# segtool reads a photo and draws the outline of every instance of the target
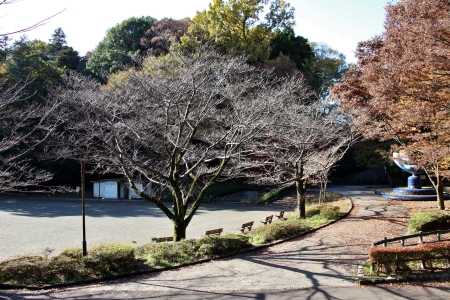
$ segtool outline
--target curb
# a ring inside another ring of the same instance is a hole
[[[286,242],[315,232],[323,228],[333,224],[347,217],[354,208],[353,200],[349,197],[345,196],[350,203],[348,210],[341,216],[335,220],[329,222],[317,227],[282,240],[277,241],[262,245],[255,246],[228,254],[184,264],[156,269],[142,270],[130,273],[116,275],[112,275],[99,278],[53,284],[41,285],[26,285],[8,284],[0,283],[0,290],[26,289],[29,290],[44,290],[56,288],[61,288],[79,285],[95,283],[125,278],[129,278],[140,275],[148,274],[170,270],[174,270],[189,266],[200,264],[217,260],[227,258],[241,254],[257,251],[266,248]]]
[[[372,279],[359,279],[358,281],[359,285],[363,286],[367,286],[381,284],[406,283],[404,282],[415,282],[438,281],[443,281],[450,282],[450,273],[444,273],[442,274],[429,274],[415,275],[411,275],[407,277],[398,277],[394,278],[392,277]]]

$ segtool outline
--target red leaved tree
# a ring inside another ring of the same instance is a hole
[[[399,142],[395,150],[404,152],[418,167],[426,169],[427,175],[431,178],[438,195],[438,207],[444,210],[443,179],[450,174],[449,120],[450,106],[449,90],[450,60],[450,0],[401,0],[394,4],[389,4],[386,8],[387,13],[384,34],[369,41],[359,43],[356,52],[358,64],[350,69],[342,81],[332,87],[331,92],[344,108],[360,107],[359,118],[366,121],[363,130],[369,129],[371,136],[379,136],[385,139],[394,139]]]

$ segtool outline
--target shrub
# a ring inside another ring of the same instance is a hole
[[[112,273],[122,272],[126,272],[134,270],[136,266],[136,260],[134,254],[134,250],[131,245],[123,244],[112,243],[110,244],[102,244],[94,247],[89,251],[88,256],[82,258],[82,260],[86,267],[97,271],[105,275]]]
[[[379,264],[385,266],[387,272],[390,272],[392,266],[397,271],[399,267],[409,261],[414,261],[418,260],[421,261],[426,260],[430,261],[435,259],[450,258],[450,242],[438,242],[436,243],[432,243],[420,244],[416,246],[405,246],[373,247],[369,248],[369,258],[370,262]]]
[[[251,246],[249,238],[243,235],[230,234],[226,234],[221,236],[209,236],[196,240],[192,239],[179,241],[180,242],[155,243],[151,243],[141,246],[136,249],[136,255],[145,259],[148,265],[155,267],[161,267],[192,262],[201,259],[208,258],[237,251]]]
[[[335,206],[324,204],[320,204],[322,205],[311,205],[306,207],[306,209],[305,214],[307,218],[319,215],[324,218],[331,220],[333,220],[341,216],[343,214],[340,212],[340,208],[339,206]]]
[[[230,234],[226,234],[221,236],[209,236],[199,239],[197,242],[199,246],[197,253],[197,256],[200,256],[204,258],[230,253],[247,248],[251,247],[252,245],[249,240],[248,236],[242,235]]]
[[[73,259],[81,259],[82,257],[83,252],[81,248],[69,248],[60,253],[59,257],[65,257]]]
[[[195,255],[198,248],[195,240],[191,239],[187,239],[177,242],[151,243],[141,246],[136,249],[136,255],[145,259],[148,265],[155,267],[161,267],[191,262],[195,260]]]
[[[320,208],[320,216],[329,220],[333,220],[336,219],[342,215],[340,211],[340,207],[337,206],[323,205]]]
[[[309,229],[311,229],[305,220],[293,219],[289,218],[287,221],[274,223],[259,227],[256,228],[247,234],[251,237],[251,242],[254,244],[262,244],[267,243],[289,237],[300,233]]]
[[[80,266],[78,261],[65,257],[56,257],[49,259],[45,259],[39,256],[23,256],[18,258],[5,261],[0,264],[0,281],[25,284],[39,284],[53,282],[61,282],[81,278],[86,271]]]
[[[420,231],[431,231],[439,229],[446,229],[450,228],[450,215],[443,212],[437,211],[432,212],[430,211],[425,211],[423,212],[415,213],[411,215],[408,226],[408,231],[411,233],[416,233]]]
[[[306,209],[305,214],[307,218],[315,215],[319,215],[320,213],[320,211],[321,205],[309,205],[311,206],[307,206]]]
[[[0,264],[0,278],[2,282],[14,281],[30,283],[39,282],[42,280],[42,272],[43,258],[39,256],[22,256],[17,258],[4,261]]]

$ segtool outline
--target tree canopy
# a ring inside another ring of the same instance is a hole
[[[97,76],[101,77],[119,70],[125,65],[130,64],[134,58],[144,53],[146,49],[140,42],[145,33],[152,25],[155,19],[149,16],[145,16],[139,18],[133,17],[125,20],[108,30],[105,37],[98,45],[94,51],[92,56],[87,63],[86,69]]]
[[[180,39],[187,31],[189,27],[192,23],[189,19],[177,20],[172,19],[168,18],[163,18],[165,19],[158,20],[153,23],[150,29],[146,31],[144,35],[141,39],[141,43],[146,49],[147,54],[150,55],[157,56],[163,54],[167,54],[170,50],[171,46],[177,45],[180,41]]]
[[[386,7],[385,30],[383,34],[368,41],[359,43],[356,53],[359,63],[347,72],[342,82],[332,87],[333,96],[346,108],[360,107],[359,118],[366,120],[364,129],[369,129],[372,135],[388,139],[395,139],[400,146],[395,149],[404,153],[417,166],[425,169],[429,176],[437,179],[434,184],[438,194],[438,207],[444,210],[443,187],[442,182],[443,178],[450,175],[449,163],[450,149],[448,145],[450,102],[448,86],[450,63],[450,18],[448,13],[450,9],[450,2],[437,0],[401,0]]]
[[[254,62],[267,60],[270,54],[270,40],[275,29],[283,29],[294,25],[294,9],[290,7],[290,4],[280,0],[274,0],[270,1],[264,0],[214,0],[209,5],[209,9],[197,13],[193,20],[193,24],[189,29],[188,34],[181,39],[185,47],[197,47],[199,42],[213,42],[217,45],[221,52],[234,55],[244,53],[248,55],[250,61]],[[266,10],[268,11],[263,19],[259,16]]]
[[[0,80],[10,86],[14,86],[20,82],[24,83],[27,82],[22,92],[29,95],[33,95],[34,99],[38,98],[42,99],[46,92],[47,87],[58,82],[61,74],[68,70],[79,70],[81,59],[77,52],[71,47],[67,45],[66,36],[62,29],[57,28],[48,43],[38,40],[29,41],[26,36],[23,36],[11,45],[9,45],[10,40],[4,36],[4,45],[1,47],[3,58],[0,62]]]
[[[295,36],[294,30],[289,27],[281,30],[279,29],[275,30],[273,35],[270,41],[271,47],[271,51],[269,57],[270,61],[276,59],[281,55],[288,56],[290,61],[294,62],[298,70],[301,70],[302,72],[309,71],[309,67],[307,63],[314,58],[314,53],[312,48],[310,44],[306,38],[299,36]]]
[[[309,69],[315,78],[313,85],[314,89],[317,90],[320,98],[324,99],[328,96],[329,92],[328,88],[332,85],[340,80],[348,69],[349,65],[347,64],[345,56],[341,53],[327,45],[327,44],[311,42],[310,44],[313,51],[313,55],[308,64]]]
[[[242,151],[249,148],[251,143],[265,126],[273,123],[271,119],[281,99],[300,96],[305,90],[305,84],[301,77],[285,81],[274,78],[268,70],[260,70],[248,65],[242,57],[223,56],[207,50],[188,56],[172,55],[152,58],[138,70],[131,70],[109,77],[107,86],[101,87],[97,83],[82,77],[71,75],[66,78],[65,87],[54,92],[54,98],[63,100],[70,109],[63,114],[69,127],[65,132],[66,137],[59,140],[61,144],[59,155],[74,157],[86,157],[105,166],[115,173],[123,174],[135,192],[145,199],[155,204],[174,223],[174,239],[179,240],[186,237],[186,229],[212,184],[223,176],[227,178],[238,175],[242,162]],[[171,207],[161,201],[161,195],[148,194],[137,188],[137,182],[145,184],[151,182],[170,193],[173,202]]]
[[[1,75],[2,81],[11,86],[15,85],[20,82],[29,82],[24,88],[22,92],[31,95],[41,96],[44,94],[46,86],[57,83],[61,70],[56,66],[51,63],[47,54],[47,43],[37,40],[29,41],[24,37],[15,42],[9,52],[8,57],[4,63],[3,73]]]

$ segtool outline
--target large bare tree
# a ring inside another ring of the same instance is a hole
[[[129,70],[109,77],[108,86],[99,86],[96,82],[73,74],[65,79],[65,85],[53,92],[53,97],[65,101],[67,109],[64,113],[67,119],[66,139],[61,140],[65,147],[59,156],[84,158],[108,167],[111,172],[123,174],[134,192],[157,206],[174,223],[174,240],[186,238],[186,229],[212,184],[223,176],[233,176],[239,169],[243,158],[241,149],[249,149],[252,142],[269,123],[283,98],[302,97],[305,84],[301,78],[287,81],[275,78],[266,70],[258,70],[248,65],[243,57],[222,56],[210,51],[202,51],[194,55],[186,56],[173,53],[163,57],[150,57],[139,70]],[[168,205],[155,193],[149,194],[138,188],[137,182],[143,183],[144,188],[149,181],[155,186],[169,191],[173,202]]]
[[[29,154],[45,141],[53,133],[61,122],[53,112],[59,104],[55,102],[39,103],[30,103],[22,91],[28,85],[21,83],[11,87],[0,84],[0,193],[23,190],[24,188],[33,189],[52,178],[51,173],[34,168],[30,164]]]
[[[359,137],[355,130],[355,126],[350,116],[339,111],[338,108],[322,101],[315,100],[312,94],[306,90],[299,95],[280,99],[276,114],[272,119],[272,124],[264,128],[265,134],[260,134],[262,137],[253,146],[252,155],[260,161],[260,168],[250,167],[257,171],[252,174],[257,182],[263,183],[282,184],[295,183],[297,193],[298,217],[305,218],[306,207],[305,203],[306,185],[319,175],[325,173],[342,158],[349,148]],[[250,161],[253,156],[249,155]]]

